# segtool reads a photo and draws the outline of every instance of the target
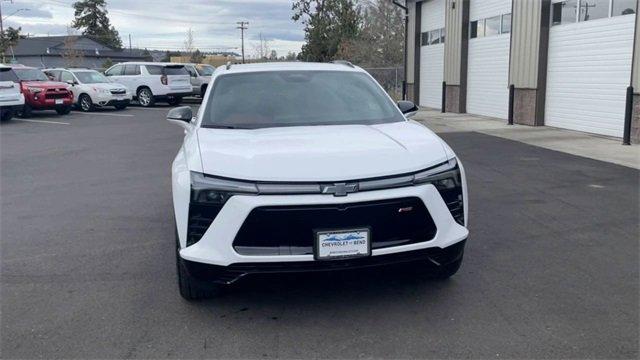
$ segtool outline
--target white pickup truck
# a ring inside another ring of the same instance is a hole
[[[21,92],[19,84],[15,74],[10,67],[0,64],[0,117],[1,121],[7,121],[11,119],[15,113],[17,113],[23,106],[25,101],[24,96]]]

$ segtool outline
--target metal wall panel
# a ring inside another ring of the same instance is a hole
[[[441,105],[444,58],[444,44],[435,44],[420,47],[420,95],[419,104],[423,106],[440,109]],[[421,17],[421,28],[423,32],[440,29],[444,27],[445,23],[445,0],[428,0],[422,2]]]
[[[638,38],[640,33],[640,19],[636,16],[635,30],[635,34],[633,61],[633,72],[632,78],[631,85],[634,89],[634,93],[640,94],[640,38]],[[640,4],[638,4],[637,8],[640,8]]]
[[[631,77],[631,69],[635,23],[635,15],[624,15],[571,24],[554,26],[550,28],[546,96],[545,121],[546,125],[618,137],[622,136],[624,122],[626,89]]]
[[[515,85],[516,88],[524,88],[533,89],[537,88],[538,67],[540,44],[540,37],[541,15],[542,1],[530,0],[514,0],[513,5],[511,39],[510,74],[509,76],[510,83]]]
[[[439,29],[445,27],[444,10],[445,4],[445,0],[427,0],[422,2],[422,10],[421,14],[422,18],[421,22],[422,32]]]
[[[498,14],[509,13],[511,12],[511,0],[472,0],[470,3],[470,21],[491,17]],[[523,1],[521,0],[520,2],[536,2],[527,0]]]
[[[460,85],[461,73],[462,49],[463,4],[461,4],[463,1],[468,2],[468,0],[445,0],[445,25],[446,31],[444,55],[444,81],[449,85]]]
[[[415,45],[414,47],[415,40],[415,36],[420,34],[416,34],[414,30],[415,28],[415,2],[411,1],[406,3],[409,11],[408,28],[407,34],[408,34],[406,41],[407,41],[407,81],[409,84],[413,84],[415,75],[414,67]]]

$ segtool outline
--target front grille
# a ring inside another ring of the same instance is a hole
[[[405,198],[346,204],[299,206],[272,206],[255,208],[249,215],[236,236],[233,245],[236,252],[243,255],[305,255],[312,254],[316,230],[361,228],[370,227],[372,249],[403,245],[427,241],[435,237],[436,227],[424,204],[418,197]],[[401,207],[406,211],[400,212]]]
[[[65,89],[50,89],[46,91],[45,96],[46,99],[63,99],[69,97],[69,92]]]
[[[126,90],[124,89],[113,89],[109,91],[112,93],[110,94],[125,94],[126,92]]]

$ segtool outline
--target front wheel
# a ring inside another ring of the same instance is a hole
[[[137,95],[137,99],[139,104],[144,107],[150,107],[154,105],[155,104],[155,100],[153,94],[150,89],[146,88],[142,88],[138,90]]]
[[[63,106],[65,107],[60,107],[56,108],[56,112],[60,115],[66,115],[70,113],[71,111],[71,106]]]
[[[20,117],[23,118],[28,118],[32,116],[32,110],[33,110],[31,106],[25,103],[22,108],[19,114]]]
[[[1,121],[4,122],[8,121],[12,119],[14,114],[14,110],[11,108],[8,109],[3,111],[2,112],[0,118]]]
[[[211,284],[204,285],[197,282],[188,272],[184,263],[184,261],[179,254],[179,249],[180,249],[177,231],[177,228],[175,233],[176,241],[176,257],[177,273],[179,290],[181,297],[188,301],[193,301],[211,298],[220,293],[223,285]]]
[[[81,111],[85,112],[89,112],[94,110],[94,106],[92,100],[90,96],[86,94],[82,94],[79,99],[79,106]]]
[[[167,100],[167,101],[170,106],[175,106],[179,105],[182,101],[182,97],[172,97]]]

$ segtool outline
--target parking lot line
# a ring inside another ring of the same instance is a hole
[[[104,113],[95,113],[97,112],[90,113],[78,112],[74,112],[74,114],[89,115],[109,116],[127,117],[131,117],[135,116],[131,114],[122,114]]]
[[[43,120],[36,120],[18,119],[14,119],[11,121],[20,121],[27,122],[42,123],[57,124],[66,125],[70,125],[70,123],[62,122],[51,121]]]

